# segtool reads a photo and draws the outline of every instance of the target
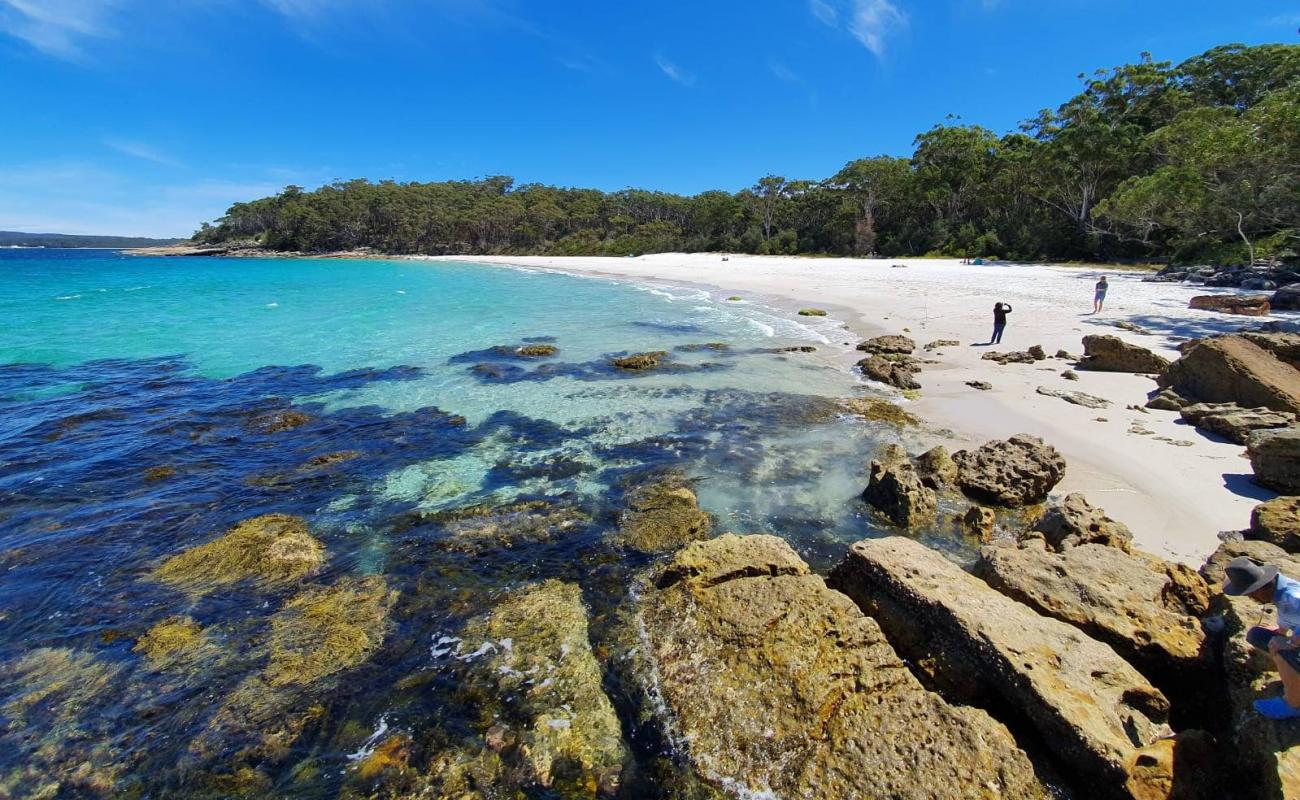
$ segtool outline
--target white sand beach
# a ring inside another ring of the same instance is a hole
[[[1268,319],[1237,317],[1186,308],[1190,296],[1228,290],[1141,281],[1149,273],[1101,268],[1011,264],[962,265],[958,260],[796,258],[706,254],[658,254],[634,258],[534,257],[455,257],[447,260],[515,265],[644,282],[699,285],[725,298],[733,295],[791,312],[807,306],[828,310],[833,321],[821,323],[834,341],[823,355],[849,365],[862,355],[852,349],[865,336],[905,332],[921,345],[939,339],[957,339],[962,345],[919,354],[935,359],[919,376],[923,391],[908,407],[935,428],[934,441],[955,449],[1022,432],[1039,436],[1062,452],[1069,465],[1058,493],[1077,491],[1132,528],[1140,548],[1197,566],[1216,548],[1219,531],[1246,528],[1252,506],[1274,494],[1253,484],[1242,446],[1213,439],[1180,422],[1176,412],[1142,409],[1155,382],[1148,376],[1080,371],[1078,382],[1060,376],[1072,363],[1059,360],[1001,366],[980,357],[991,350],[1022,350],[1038,343],[1051,355],[1061,349],[1078,356],[1084,334],[1110,333],[1174,359],[1181,340],[1257,326]],[[1100,396],[1112,402],[1108,409],[1090,409],[1036,393],[1039,386]],[[1014,306],[1002,345],[983,348],[991,332],[993,304],[999,300]],[[1111,287],[1104,312],[1091,315],[1093,286],[1100,274],[1108,275]],[[1148,334],[1116,328],[1117,321],[1132,321]],[[992,391],[978,391],[965,383],[979,380],[992,384]]]

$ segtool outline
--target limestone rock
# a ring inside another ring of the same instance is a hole
[[[1103,398],[1076,391],[1064,391],[1040,386],[1036,390],[1037,394],[1062,399],[1072,404],[1094,409],[1102,409],[1110,407],[1110,401]]]
[[[1276,411],[1300,414],[1300,372],[1284,363],[1256,344],[1239,335],[1195,341],[1166,371],[1159,379],[1160,386],[1171,388],[1182,396],[1205,402],[1220,403],[1233,402],[1245,407],[1266,407]]]
[[[1171,389],[1162,389],[1151,395],[1145,406],[1150,409],[1173,411],[1178,411],[1189,402],[1181,397],[1178,393]]]
[[[611,363],[616,368],[628,371],[639,371],[653,369],[661,365],[663,359],[667,357],[668,353],[664,351],[655,351],[653,352],[639,353],[613,359]]]
[[[1047,357],[1044,348],[1040,345],[1037,344],[1030,347],[1026,352],[1036,361],[1046,360]]]
[[[860,360],[857,365],[868,378],[905,390],[921,389],[921,384],[916,380],[917,364],[910,359],[900,360],[892,360],[878,354],[873,354],[867,358]]]
[[[1267,316],[1270,312],[1269,296],[1247,296],[1231,294],[1228,295],[1202,295],[1191,298],[1188,308],[1212,311],[1229,314],[1248,316]]]
[[[1290,554],[1276,545],[1263,541],[1246,539],[1224,541],[1201,567],[1200,572],[1205,581],[1217,590],[1225,581],[1225,567],[1236,557],[1247,556],[1261,564],[1272,564],[1278,566],[1283,573],[1291,577],[1300,579],[1300,556]]]
[[[1239,334],[1244,338],[1271,353],[1277,358],[1290,366],[1300,368],[1300,333],[1281,331],[1249,331]]]
[[[885,335],[869,339],[857,345],[857,350],[875,354],[896,354],[909,355],[916,349],[915,341],[906,336],[898,335]]]
[[[957,347],[961,345],[959,340],[942,339],[929,342],[924,347],[925,350],[930,351],[942,348],[951,347]]]
[[[736,795],[796,798],[890,797],[899,800],[946,800],[950,798],[1047,798],[1027,759],[1004,728],[978,709],[953,706],[924,689],[894,652],[877,625],[843,595],[827,588],[783,541],[771,536],[727,536],[690,544],[655,576],[631,607],[629,627],[642,632],[628,662],[637,678],[666,709],[667,737],[705,780]]]
[[[625,546],[644,553],[658,553],[674,550],[691,541],[708,537],[713,526],[709,515],[700,509],[696,495],[679,476],[669,476],[632,490],[626,498],[626,506],[620,517],[617,540]]]
[[[1168,366],[1169,360],[1145,348],[1127,343],[1118,337],[1109,335],[1088,335],[1083,338],[1085,354],[1077,367],[1082,370],[1137,373],[1160,373]]]
[[[1037,361],[1045,359],[1045,353],[1040,346],[1036,345],[1025,351],[991,352],[982,355],[980,359],[994,361],[1002,365],[1014,363],[1021,364],[1031,364]],[[1038,357],[1041,353],[1042,358]]]
[[[870,469],[870,481],[862,495],[863,499],[886,516],[896,525],[911,531],[933,521],[937,512],[937,499],[934,491],[923,483],[915,467],[908,461],[898,462],[872,461]]]
[[[1051,549],[1060,552],[1082,544],[1100,544],[1128,552],[1132,541],[1131,531],[1123,524],[1105,515],[1102,509],[1091,506],[1082,494],[1071,493],[1052,506],[1023,538],[1043,538]]]
[[[957,478],[957,466],[944,446],[940,445],[934,447],[918,456],[916,460],[916,468],[922,482],[931,489],[940,490],[955,486]]]
[[[1272,308],[1282,310],[1300,310],[1300,283],[1291,283],[1279,287],[1270,298],[1270,304]]]
[[[1129,775],[1126,787],[1133,800],[1219,800],[1231,796],[1223,749],[1210,734],[1198,729],[1188,729],[1180,732],[1177,736],[1162,739],[1135,752],[1126,769]]]
[[[1256,506],[1251,513],[1251,528],[1244,533],[1247,538],[1264,541],[1277,546],[1292,554],[1300,554],[1300,497],[1292,496],[1282,496]]]
[[[321,543],[311,536],[303,518],[280,514],[270,514],[245,520],[214,541],[188,549],[168,559],[153,572],[154,578],[194,594],[200,594],[248,580],[266,588],[292,583],[314,573],[324,562],[325,552]]]
[[[968,532],[986,543],[992,541],[996,532],[996,513],[991,509],[978,505],[972,505],[960,518],[961,525]]]
[[[1288,412],[1280,412],[1265,408],[1244,409],[1234,403],[1198,403],[1185,406],[1180,409],[1181,418],[1198,428],[1223,437],[1244,446],[1253,431],[1288,427],[1296,422],[1296,415]]]
[[[1247,441],[1247,452],[1254,474],[1254,482],[1288,496],[1300,494],[1300,427],[1291,426],[1286,428],[1259,430],[1250,434]]]
[[[1064,460],[1056,450],[1036,437],[1021,434],[1004,441],[992,441],[973,451],[962,450],[952,455],[958,469],[957,483],[964,493],[978,501],[995,505],[1017,507],[1042,502],[1062,477],[1066,466]]]
[[[967,381],[965,385],[981,391],[988,391],[993,388],[991,383],[983,381]]]
[[[1128,777],[1126,767],[1136,751],[1167,734],[1168,700],[1112,649],[1065,623],[1045,616],[999,593],[925,546],[904,537],[858,541],[829,577],[830,584],[849,595],[884,628],[894,646],[955,696],[979,704],[992,703],[1020,711],[1037,730],[1042,744],[1078,775],[1086,777],[1093,797],[1121,797]]]

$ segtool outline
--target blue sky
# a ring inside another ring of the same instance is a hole
[[[914,135],[953,114],[1001,132],[1076,92],[1078,73],[1132,61],[1144,50],[1175,62],[1220,43],[1300,42],[1300,0],[699,0],[692,3],[493,0],[0,0],[0,229],[183,236],[236,201],[272,193],[290,182],[306,186],[355,177],[431,180],[509,174],[521,181],[613,189],[634,186],[690,193],[712,188],[737,190],[769,172],[804,178],[825,177],[853,158],[882,153],[908,155]]]

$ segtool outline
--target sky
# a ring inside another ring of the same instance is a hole
[[[915,135],[950,117],[1003,132],[1077,92],[1080,73],[1134,61],[1142,51],[1176,62],[1223,43],[1300,42],[1300,0],[712,0],[640,2],[542,0],[0,0],[0,230],[183,237],[236,202],[275,193],[289,183],[311,188],[336,179],[444,180],[508,174],[519,181],[614,190],[630,186],[684,193],[745,188],[767,173],[822,179],[852,159],[881,154],[910,155]]]

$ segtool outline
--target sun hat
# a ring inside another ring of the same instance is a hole
[[[1223,586],[1224,594],[1234,596],[1247,595],[1260,589],[1272,582],[1278,574],[1278,568],[1272,565],[1262,566],[1245,556],[1240,556],[1232,560],[1225,569],[1226,580]]]

